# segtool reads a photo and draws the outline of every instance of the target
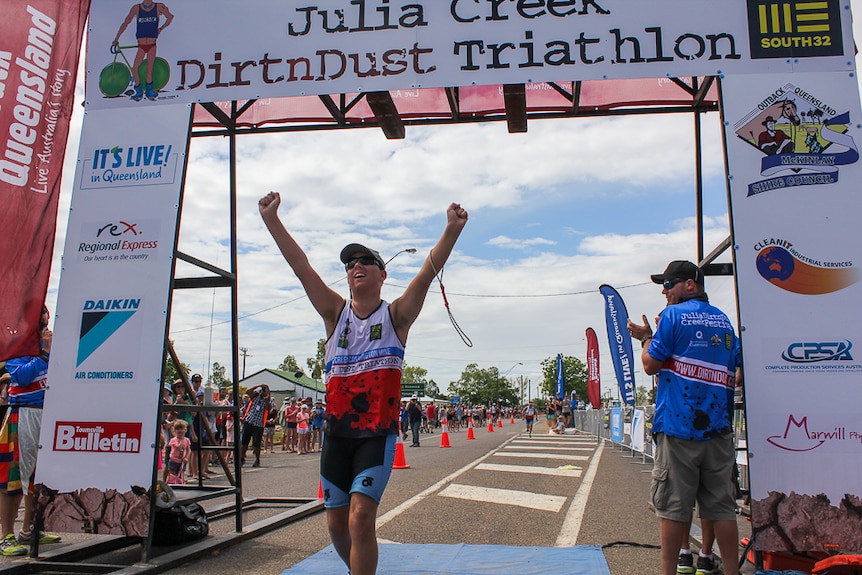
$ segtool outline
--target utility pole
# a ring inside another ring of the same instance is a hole
[[[253,357],[253,355],[248,354],[248,348],[244,347],[240,347],[239,350],[242,356],[242,379],[245,379],[246,371],[246,357]]]

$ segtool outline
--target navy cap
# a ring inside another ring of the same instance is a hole
[[[385,269],[385,263],[378,251],[369,248],[361,244],[355,243],[351,243],[343,248],[340,254],[340,259],[343,264],[347,264],[350,260],[354,258],[356,254],[362,254],[367,256],[373,258],[380,268],[381,269]]]

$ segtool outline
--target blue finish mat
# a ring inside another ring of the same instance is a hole
[[[381,543],[377,575],[542,575],[564,572],[568,575],[611,575],[600,546],[550,547],[531,547],[454,544],[411,544]],[[346,575],[348,570],[331,545],[285,571],[281,575]]]

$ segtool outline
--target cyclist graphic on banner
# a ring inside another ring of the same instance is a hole
[[[145,96],[152,101],[158,97],[158,91],[166,85],[169,77],[169,66],[166,61],[157,57],[156,45],[158,36],[173,21],[173,16],[165,4],[151,0],[144,0],[132,6],[127,16],[121,25],[111,46],[111,51],[114,55],[114,62],[106,67],[100,75],[100,89],[107,96],[118,96],[126,91],[130,79],[133,80],[133,90],[130,94],[132,100],[139,101]],[[133,46],[119,46],[119,40],[126,28],[134,20],[136,24],[137,51],[133,64],[129,65],[122,50]],[[116,61],[117,55],[121,55],[126,62],[126,66]]]

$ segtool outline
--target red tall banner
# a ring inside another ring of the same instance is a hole
[[[3,0],[0,22],[0,207],[0,336],[0,360],[39,353],[38,325],[48,285],[54,242],[62,166],[72,109],[78,60],[90,0]]]
[[[600,376],[599,352],[597,336],[592,327],[586,329],[587,351],[587,382],[588,398],[592,406],[597,409],[601,407]]]

